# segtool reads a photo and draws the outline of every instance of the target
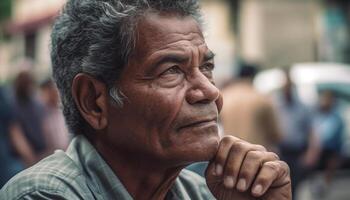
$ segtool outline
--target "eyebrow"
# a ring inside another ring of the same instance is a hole
[[[203,61],[204,62],[214,59],[215,55],[212,51],[208,51],[204,56]]]
[[[173,62],[176,63],[184,63],[189,61],[190,57],[183,55],[172,54],[168,54],[163,57],[155,63],[155,66],[158,66],[163,63]],[[203,61],[204,62],[211,60],[215,57],[215,55],[212,51],[208,51],[204,56]]]
[[[154,66],[158,66],[163,63],[167,63],[171,62],[176,63],[183,63],[188,62],[190,58],[187,56],[173,54],[170,54],[166,55],[156,62]]]
[[[158,68],[156,67],[164,63],[185,63],[189,61],[190,59],[190,57],[186,55],[176,54],[168,54],[164,56],[157,61],[152,64],[153,67],[149,70],[147,74],[151,74]],[[204,55],[202,63],[203,62],[206,62],[213,59],[215,56],[215,54],[211,51],[210,50]]]

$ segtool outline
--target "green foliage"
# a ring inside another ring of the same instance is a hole
[[[0,22],[4,21],[5,20],[11,16],[12,6],[12,0],[0,0]]]

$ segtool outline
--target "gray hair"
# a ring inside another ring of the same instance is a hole
[[[114,85],[118,79],[124,66],[127,65],[129,57],[134,50],[135,46],[135,38],[137,30],[136,25],[141,16],[148,12],[155,12],[159,13],[168,12],[172,12],[182,16],[192,16],[201,25],[198,0],[69,0],[54,25],[51,37],[51,56],[53,72],[53,77],[60,92],[63,106],[63,111],[68,127],[73,134],[80,134],[86,132],[89,126],[81,116],[73,100],[71,89],[73,79],[79,73],[86,73],[105,83],[109,90],[109,94],[119,107],[123,105],[122,93]]]

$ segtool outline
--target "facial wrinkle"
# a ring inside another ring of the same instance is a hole
[[[188,33],[173,33],[168,35],[167,37],[171,37],[173,35],[178,35],[179,38],[180,36],[179,40],[195,41],[199,39],[197,38],[202,38],[200,39],[201,41],[203,37],[202,35],[195,32],[190,32]],[[203,41],[199,42],[202,43],[203,43]],[[175,42],[178,40],[174,41]],[[171,43],[173,43],[172,41]]]

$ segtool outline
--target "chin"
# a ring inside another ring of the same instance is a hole
[[[189,144],[186,145],[186,150],[180,153],[183,155],[179,155],[179,160],[181,160],[184,162],[189,163],[205,161],[209,161],[214,158],[217,152],[219,144],[219,137],[208,137],[203,140],[196,141],[195,143]]]
[[[213,126],[205,129],[189,129],[185,130],[178,135],[174,134],[172,139],[172,144],[168,148],[167,152],[166,157],[178,164],[189,164],[194,162],[207,161],[211,160],[216,154],[219,146],[220,139],[217,126]]]
[[[196,150],[196,153],[193,154],[193,161],[197,162],[204,161],[208,161],[212,159],[213,159],[217,152],[219,145],[219,137],[214,137],[216,138],[211,138],[202,143]]]

